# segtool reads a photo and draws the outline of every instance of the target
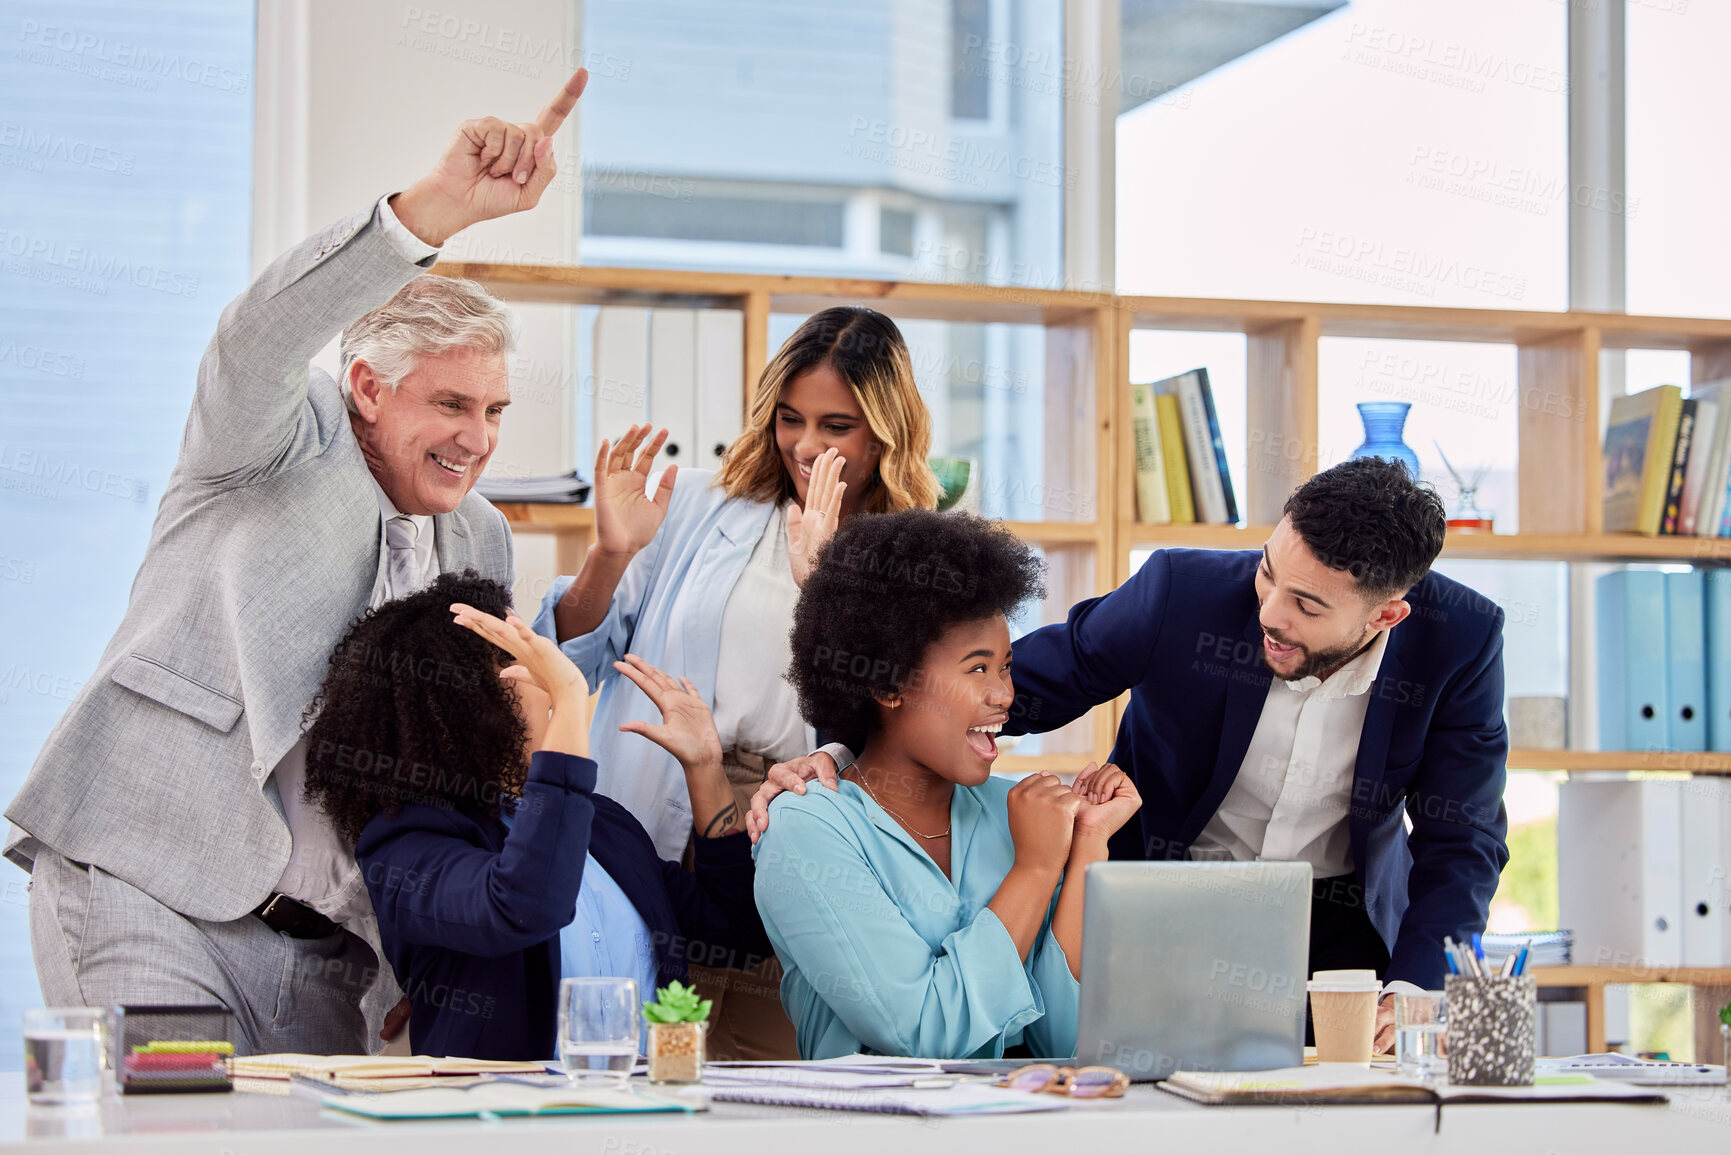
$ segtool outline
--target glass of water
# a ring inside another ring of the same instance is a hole
[[[1404,1075],[1429,1078],[1444,1076],[1447,1070],[1446,1029],[1446,1006],[1443,992],[1396,993],[1394,1006],[1397,1069]]]
[[[103,1008],[43,1008],[24,1011],[23,1022],[24,1063],[28,1102],[43,1105],[88,1104],[101,1098],[105,1082],[106,1012]]]
[[[557,1014],[559,1052],[566,1074],[574,1081],[623,1085],[629,1076],[638,1054],[641,1029],[641,1004],[636,981],[630,978],[565,978],[560,983]]]

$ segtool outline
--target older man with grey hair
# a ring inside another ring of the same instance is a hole
[[[336,642],[359,612],[422,587],[441,571],[471,569],[508,584],[513,574],[510,535],[502,516],[471,490],[496,446],[515,328],[508,312],[476,284],[422,275],[448,238],[469,224],[533,208],[555,175],[551,139],[579,99],[588,75],[580,69],[534,122],[466,121],[427,178],[310,238],[277,260],[224,312],[202,361],[186,432],[122,621],[89,681],[51,734],[6,816],[14,825],[6,854],[29,871],[32,948],[44,996],[51,1005],[220,1004],[234,1012],[240,1052],[366,1053],[400,1028],[406,1005],[378,957],[368,895],[351,850],[302,796],[304,719]],[[308,362],[343,329],[340,385]]]

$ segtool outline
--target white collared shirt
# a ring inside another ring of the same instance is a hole
[[[1363,651],[1323,681],[1314,676],[1291,682],[1273,678],[1257,725],[1233,785],[1191,849],[1191,858],[1248,861],[1307,861],[1317,879],[1351,874],[1354,868],[1348,823],[1357,754],[1370,695],[1387,647],[1386,629]]]
[[[352,851],[341,840],[322,812],[302,798],[305,772],[305,743],[302,739],[287,752],[267,780],[267,789],[275,789],[291,836],[291,854],[275,890],[309,906],[339,923],[371,916],[370,900]],[[400,513],[369,472],[380,509],[377,573],[367,609],[414,592],[430,583],[438,575],[434,518],[424,515],[409,515],[416,526],[414,589],[396,590],[390,586],[385,523]],[[382,227],[405,259],[415,264],[439,251],[415,238],[397,219],[388,205],[388,196],[380,201],[377,209]]]

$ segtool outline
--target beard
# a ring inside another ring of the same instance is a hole
[[[1296,671],[1282,672],[1273,667],[1265,649],[1262,654],[1265,663],[1278,678],[1288,682],[1296,682],[1312,676],[1324,677],[1362,651],[1374,636],[1374,631],[1368,631],[1366,636],[1355,642],[1323,650],[1312,650],[1299,646],[1302,659]],[[1264,631],[1271,640],[1280,645],[1291,645],[1296,644]]]

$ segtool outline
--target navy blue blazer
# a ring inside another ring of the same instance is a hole
[[[1348,819],[1355,872],[1371,921],[1391,952],[1387,977],[1439,990],[1446,970],[1440,939],[1481,930],[1507,854],[1503,794],[1508,741],[1503,717],[1502,610],[1483,595],[1434,572],[1408,592],[1412,613],[1391,631],[1361,733]],[[1143,798],[1139,829],[1128,823],[1111,844],[1113,858],[1184,858],[1232,785],[1253,736],[1272,676],[1263,659],[1254,580],[1261,553],[1166,549],[1154,553],[1121,588],[1074,606],[1066,621],[1031,632],[1013,643],[1013,675],[1017,693],[1007,732],[1044,732],[1131,691],[1113,751],[1113,761],[1133,777]]]
[[[753,896],[753,867],[747,834],[695,841],[696,875],[658,857],[648,835],[632,815],[612,800],[593,793],[597,764],[587,758],[540,750],[534,754],[510,831],[498,817],[418,803],[371,819],[355,850],[377,915],[384,952],[411,1004],[410,1040],[415,1054],[518,1060],[547,1060],[555,1055],[556,994],[560,970],[559,932],[572,921],[587,856],[591,852],[629,899],[651,932],[661,984],[687,979],[687,957],[705,964],[750,967],[772,953]]]

